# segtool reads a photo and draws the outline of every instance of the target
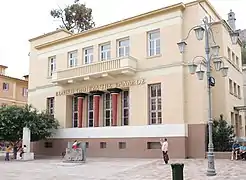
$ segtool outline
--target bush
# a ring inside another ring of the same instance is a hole
[[[227,121],[223,119],[223,115],[220,115],[220,119],[214,120],[213,123],[213,139],[214,151],[224,152],[227,151],[231,151],[232,146],[235,135],[234,132],[234,128],[231,124],[230,126]],[[207,143],[208,141],[208,131],[207,133]]]

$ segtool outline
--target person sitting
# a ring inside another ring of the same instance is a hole
[[[20,157],[23,158],[23,154],[27,152],[27,148],[25,144],[23,147],[23,148],[20,149]]]
[[[246,160],[246,147],[244,142],[242,146],[240,146],[240,155],[241,159]]]
[[[231,160],[235,159],[234,158],[234,154],[235,154],[235,158],[237,161],[238,157],[240,148],[240,145],[237,140],[234,144],[233,142],[232,149]]]

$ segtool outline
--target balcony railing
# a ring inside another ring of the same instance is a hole
[[[133,74],[136,72],[137,64],[137,60],[134,58],[130,56],[126,57],[125,57],[109,60],[101,61],[93,63],[75,67],[66,69],[66,70],[59,71],[53,74],[52,78],[53,82],[66,82],[70,80],[87,80],[91,78],[103,77],[120,74]]]

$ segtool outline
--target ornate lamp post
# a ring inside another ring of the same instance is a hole
[[[215,176],[216,174],[214,159],[214,149],[212,135],[212,126],[213,122],[212,115],[211,89],[215,84],[215,80],[211,75],[211,61],[212,61],[214,65],[214,69],[217,71],[221,71],[223,77],[226,77],[228,73],[228,67],[224,65],[223,58],[224,57],[219,56],[219,51],[220,47],[214,42],[213,33],[211,27],[213,23],[209,22],[207,17],[205,17],[202,24],[198,26],[193,27],[189,32],[186,38],[177,44],[181,53],[184,53],[185,47],[188,44],[184,41],[187,40],[189,36],[191,31],[194,29],[197,40],[203,40],[205,33],[205,57],[201,56],[198,56],[194,57],[192,61],[188,65],[189,71],[192,75],[196,73],[199,80],[203,80],[203,79],[205,72],[201,67],[202,65],[206,65],[207,84],[208,94],[208,128],[209,136],[207,159],[208,158],[207,176]],[[232,44],[237,44],[239,33],[237,32],[232,32],[230,33]],[[209,39],[209,35],[213,36],[212,37],[213,43],[214,45],[210,46]],[[198,57],[200,59],[199,63],[195,63],[195,61]],[[199,69],[198,67],[199,64]]]

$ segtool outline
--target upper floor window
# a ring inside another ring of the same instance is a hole
[[[3,83],[3,89],[4,91],[8,91],[9,89],[9,83]]]
[[[236,53],[232,52],[232,60],[234,64],[235,62],[235,54]]]
[[[228,55],[228,59],[231,60],[231,50],[228,46],[227,51]]]
[[[241,89],[239,85],[237,85],[237,88],[238,98],[241,98]]]
[[[229,79],[229,91],[232,95],[233,93],[233,83],[231,79]]]
[[[161,124],[162,122],[162,112],[161,93],[161,84],[159,83],[160,84],[155,84],[149,85],[149,103],[150,120],[150,124]]]
[[[152,56],[159,55],[160,53],[160,30],[158,30],[154,31],[148,32],[148,56]]]
[[[84,64],[91,64],[93,61],[93,47],[87,47],[89,48],[84,48],[83,52],[84,54]]]
[[[121,39],[123,40],[119,40],[117,41],[118,47],[118,57],[124,57],[129,55],[129,39]]]
[[[234,90],[233,92],[236,97],[237,95],[237,84],[234,82],[233,86]]]
[[[49,77],[50,75],[51,77],[56,70],[56,56],[52,56],[54,57],[49,57],[48,62],[49,66],[48,73]]]
[[[236,58],[236,65],[239,66],[239,59],[237,55]]]
[[[101,61],[105,60],[109,60],[110,58],[110,52],[111,54],[110,47],[110,43],[106,43],[108,44],[104,44],[100,45],[100,59]]]
[[[77,51],[71,51],[73,52],[69,52],[68,55],[68,67],[73,67],[77,66]]]
[[[26,97],[28,94],[28,89],[26,88],[22,88],[22,95]]]
[[[54,97],[50,97],[48,98],[47,99],[47,110],[48,114],[53,115],[54,115]]]

